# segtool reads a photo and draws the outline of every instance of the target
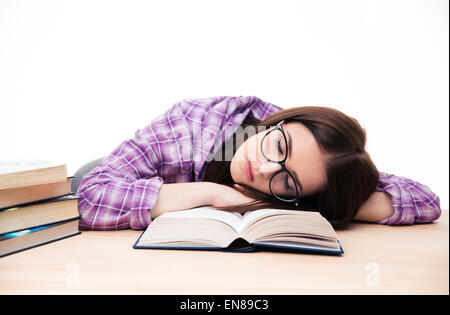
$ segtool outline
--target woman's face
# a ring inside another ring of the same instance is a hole
[[[270,162],[266,159],[261,150],[261,142],[265,134],[270,133],[265,138],[263,144],[263,148],[265,155],[276,161],[277,156],[281,158],[285,156],[288,149],[288,154],[285,164],[286,168],[294,175],[300,197],[312,194],[318,191],[326,182],[326,171],[324,159],[325,157],[318,145],[311,131],[302,124],[298,122],[291,122],[287,123],[283,123],[282,126],[287,142],[287,149],[284,142],[281,132],[270,132],[273,127],[257,133],[246,140],[237,150],[232,159],[230,166],[230,172],[234,182],[245,184],[255,189],[265,193],[270,194],[269,183],[272,176],[281,169],[281,164]],[[281,195],[291,196],[295,196],[295,191],[294,184],[290,177],[281,174],[276,176],[272,182],[272,190]]]

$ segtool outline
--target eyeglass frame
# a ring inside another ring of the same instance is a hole
[[[286,121],[282,120],[272,129],[265,134],[261,140],[260,144],[261,152],[265,159],[266,159],[270,162],[280,164],[282,168],[274,174],[272,176],[269,182],[269,189],[272,195],[277,199],[281,201],[289,203],[294,203],[298,207],[299,199],[298,185],[292,173],[285,167],[285,162],[288,156],[288,150],[287,139],[281,124]],[[264,154],[263,143],[267,135],[274,131],[278,130],[282,133],[284,139],[286,151],[284,159],[281,161],[274,161],[269,158]],[[271,186],[272,181],[274,177],[283,172],[285,172],[292,178],[295,185],[296,196],[294,200],[290,200],[284,199],[280,197],[273,193]]]

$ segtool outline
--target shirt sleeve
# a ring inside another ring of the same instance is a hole
[[[439,197],[426,186],[407,178],[384,173],[380,173],[380,180],[375,190],[388,193],[392,198],[392,203],[394,210],[394,214],[390,217],[379,221],[376,223],[391,225],[410,225],[416,223],[426,223],[431,222],[439,218],[441,214],[440,201]]]
[[[78,205],[81,217],[79,229],[112,230],[129,228],[136,229],[142,229],[151,223],[150,212],[156,202],[160,187],[163,182],[157,171],[158,164],[151,146],[152,139],[145,129],[137,131],[134,138],[126,140],[122,143],[96,167],[84,177],[80,184],[78,191],[79,200]]]

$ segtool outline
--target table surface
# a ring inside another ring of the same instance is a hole
[[[345,229],[336,230],[345,252],[343,256],[332,256],[300,253],[266,252],[235,253],[215,251],[166,250],[145,250],[131,248],[141,233],[133,230],[113,231],[84,231],[79,235],[4,257],[0,259],[0,294],[256,294],[449,294],[449,219],[448,210],[444,210],[440,219],[431,224],[407,226],[387,226],[375,224],[353,223]]]

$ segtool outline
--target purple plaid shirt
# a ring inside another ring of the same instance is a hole
[[[254,96],[227,97],[223,96],[200,99],[187,99],[174,104],[167,112],[159,116],[148,125],[135,133],[134,137],[123,142],[97,166],[84,177],[80,184],[77,195],[79,195],[80,229],[112,230],[129,228],[136,229],[143,229],[151,223],[150,212],[157,200],[159,189],[163,183],[197,182],[204,178],[206,167],[215,150],[236,131],[246,118],[262,120],[281,109]],[[385,191],[391,195],[395,211],[393,216],[378,222],[391,225],[430,222],[440,217],[439,197],[425,186],[405,178],[381,173],[378,191]]]

